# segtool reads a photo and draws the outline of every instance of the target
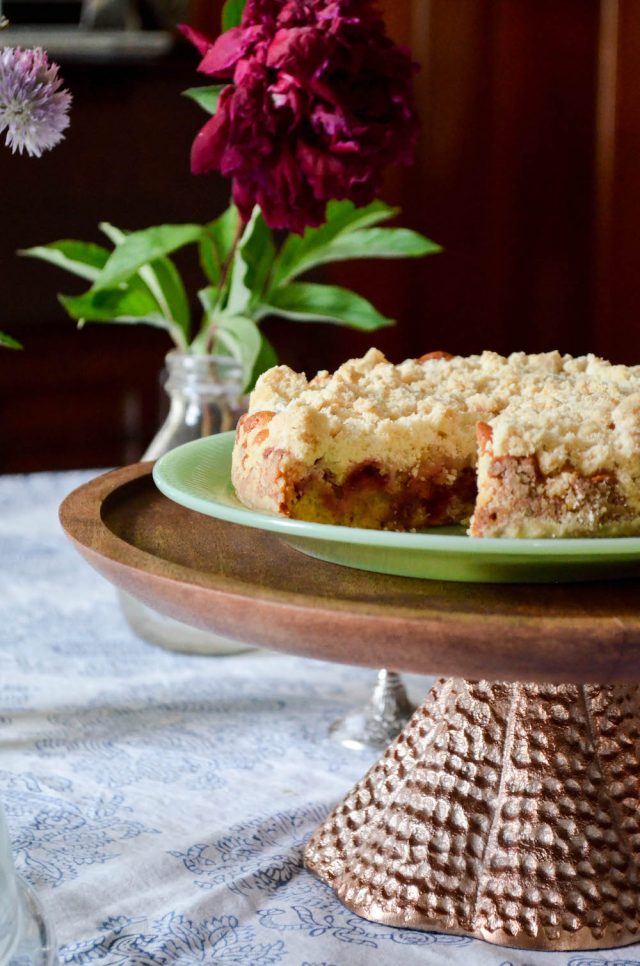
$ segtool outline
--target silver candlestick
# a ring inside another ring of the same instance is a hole
[[[383,669],[378,672],[377,682],[368,703],[362,708],[353,709],[343,718],[333,723],[329,730],[330,736],[347,748],[358,750],[363,748],[382,749],[386,748],[405,726],[416,708],[410,701],[400,675],[394,671]]]

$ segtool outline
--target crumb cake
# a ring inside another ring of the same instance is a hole
[[[575,358],[555,352],[533,355],[515,353],[506,358],[492,352],[458,358],[439,351],[395,365],[373,348],[363,358],[348,361],[334,373],[320,372],[311,380],[285,366],[275,367],[261,376],[251,396],[249,410],[238,425],[232,463],[232,480],[239,499],[248,507],[311,521],[378,529],[413,530],[453,523],[468,525],[471,537],[530,537],[627,535],[640,533],[640,367],[616,366],[593,356]]]

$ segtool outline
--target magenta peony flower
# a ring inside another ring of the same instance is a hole
[[[408,52],[391,41],[371,0],[248,0],[241,25],[226,32],[214,42],[188,27],[182,30],[204,55],[198,70],[214,78],[232,81],[221,93],[216,114],[197,135],[192,149],[192,169],[196,174],[216,170],[233,179],[233,198],[245,221],[258,203],[269,226],[298,232],[323,223],[327,200],[349,199],[359,206],[369,203],[379,192],[383,172],[388,164],[411,162],[418,127],[412,89],[414,66]]]
[[[21,154],[25,150],[29,155],[39,157],[43,152],[55,146],[63,137],[63,132],[69,124],[68,112],[72,96],[65,90],[60,90],[63,81],[58,77],[58,66],[49,62],[46,52],[40,48],[28,49],[6,47],[0,49],[0,133],[7,129],[5,144]]]

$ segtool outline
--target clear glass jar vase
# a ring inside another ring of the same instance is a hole
[[[143,455],[142,460],[155,460],[177,446],[199,438],[234,429],[239,418],[246,409],[246,399],[242,391],[242,368],[237,362],[226,357],[193,354],[175,349],[167,354],[164,386],[169,398],[169,409],[165,420]],[[168,649],[189,653],[218,655],[236,653],[252,649],[250,645],[195,628],[160,614],[124,592],[119,591],[119,598],[124,615],[132,630],[143,639]]]
[[[45,915],[38,896],[22,877],[18,876],[15,869],[4,813],[0,802],[0,965],[5,966],[54,966],[58,961],[53,927]]]

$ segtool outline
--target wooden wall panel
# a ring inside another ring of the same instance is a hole
[[[606,33],[603,40],[603,56],[606,68],[601,74],[607,112],[601,118],[601,141],[598,202],[599,243],[598,247],[596,344],[602,353],[622,362],[640,363],[640,326],[638,322],[640,299],[640,172],[638,160],[640,156],[640,5],[634,0],[603,0]]]
[[[575,0],[417,0],[399,5],[409,16],[409,34],[414,57],[422,65],[415,84],[423,127],[414,168],[390,174],[387,189],[389,199],[403,205],[402,223],[419,229],[445,246],[443,254],[415,263],[368,264],[331,273],[344,284],[355,278],[360,290],[398,318],[398,329],[371,337],[332,335],[331,364],[348,352],[360,351],[372,338],[396,359],[442,346],[461,354],[488,348],[503,352],[516,350],[539,351],[557,347],[569,352],[597,351],[593,320],[595,165],[600,16],[599,4]],[[407,37],[407,18],[398,17],[398,5],[387,0],[388,21],[401,41]]]
[[[499,4],[494,41],[492,91],[493,114],[488,199],[491,210],[486,241],[488,294],[485,304],[487,331],[495,334],[492,340],[503,351],[518,348],[537,351],[556,347],[576,354],[591,348],[590,288],[593,235],[593,198],[598,19],[597,5],[577,0],[565,0],[561,3],[505,0]]]

